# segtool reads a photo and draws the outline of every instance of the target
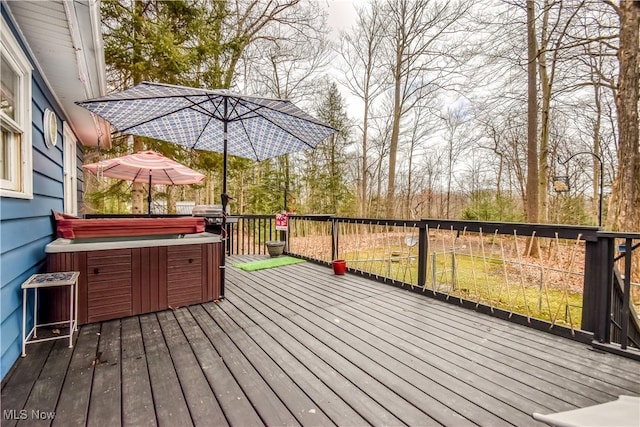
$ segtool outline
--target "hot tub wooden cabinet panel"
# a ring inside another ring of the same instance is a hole
[[[83,301],[79,294],[79,302],[86,306],[86,323],[90,323],[109,319],[127,317],[134,314],[132,302],[132,249],[123,249],[121,250],[110,250],[91,252],[86,252],[87,262],[86,280],[87,284],[86,297]]]
[[[169,307],[167,299],[167,276],[166,272],[167,258],[167,246],[160,247],[151,247],[134,249],[132,259],[133,266],[132,271],[133,290],[132,301],[135,313],[145,313],[163,310]]]
[[[174,307],[193,304],[201,301],[208,294],[207,289],[203,289],[202,283],[206,276],[206,270],[203,272],[203,264],[202,247],[194,245],[173,247],[168,248],[167,277],[168,285],[167,294],[169,306]]]
[[[65,252],[58,249],[47,251],[47,271],[80,271],[78,297],[78,322],[82,324],[124,317],[215,300],[220,296],[220,267],[221,243],[193,243],[196,239],[190,239],[180,244],[97,250],[93,246],[87,251],[81,250],[81,244],[68,245],[76,250]],[[46,311],[46,318],[52,320],[68,317],[68,294],[63,290],[57,290],[62,292],[52,292],[42,297],[41,307]]]

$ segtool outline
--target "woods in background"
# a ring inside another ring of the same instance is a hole
[[[631,1],[484,0],[382,0],[356,3],[357,20],[331,40],[325,11],[317,2],[296,0],[274,2],[241,0],[122,1],[102,0],[105,50],[110,89],[117,92],[145,80],[287,98],[339,131],[315,150],[257,163],[233,157],[229,165],[229,188],[234,213],[275,213],[285,208],[302,213],[329,213],[366,217],[455,218],[481,220],[597,224],[600,164],[592,155],[577,156],[565,164],[558,163],[581,151],[596,154],[603,161],[606,229],[640,231],[640,180],[640,157],[638,129],[639,4]],[[152,148],[208,175],[205,185],[192,188],[169,188],[161,195],[171,210],[177,200],[192,200],[198,203],[219,203],[222,164],[220,154],[186,151],[166,142],[125,137],[115,138],[112,150],[100,152],[101,157]],[[91,181],[88,209],[141,211],[143,190],[125,185]],[[569,193],[556,193],[552,187],[553,176],[567,175],[570,185]]]

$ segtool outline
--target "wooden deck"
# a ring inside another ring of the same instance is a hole
[[[548,413],[615,400],[619,394],[640,394],[640,363],[592,350],[589,346],[476,313],[352,275],[334,276],[329,268],[305,263],[249,273],[227,268],[226,300],[84,326],[79,331],[74,349],[68,349],[64,340],[28,346],[28,357],[19,360],[2,385],[3,426],[30,424],[64,426],[162,425],[167,426],[210,425],[275,425],[344,426],[376,425],[533,426],[532,412]],[[256,257],[232,257],[230,264]]]

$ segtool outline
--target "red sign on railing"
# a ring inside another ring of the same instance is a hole
[[[288,213],[282,213],[280,214],[276,214],[275,217],[275,222],[276,230],[283,231],[287,231],[288,227]]]

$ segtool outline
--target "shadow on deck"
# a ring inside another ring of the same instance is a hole
[[[67,426],[88,425],[314,425],[537,425],[529,414],[555,412],[615,400],[619,394],[640,394],[640,362],[594,351],[590,346],[493,318],[352,275],[334,276],[330,268],[307,263],[248,273],[234,268],[227,268],[226,300],[81,327],[72,350],[62,340],[29,346],[27,358],[20,359],[2,384],[3,427],[32,420],[42,414],[38,424]],[[256,256],[229,258],[229,265],[250,258]]]

